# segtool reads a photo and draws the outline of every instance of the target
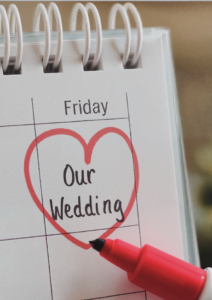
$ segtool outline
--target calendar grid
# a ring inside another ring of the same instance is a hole
[[[135,169],[133,155],[132,136],[131,131],[130,116],[129,111],[127,93],[126,95],[127,105],[128,117],[116,118],[99,119],[71,121],[53,122],[40,123],[36,123],[34,104],[33,99],[31,99],[33,123],[24,124],[4,125],[0,125],[0,128],[10,127],[33,126],[34,130],[36,146],[37,163],[38,169],[39,181],[41,197],[41,201],[43,208],[44,234],[40,235],[22,237],[8,238],[4,239],[0,239],[0,242],[7,241],[25,239],[41,238],[45,238],[46,244],[47,257],[48,265],[49,279],[51,295],[51,300],[54,300],[52,283],[51,268],[49,252],[48,237],[53,236],[80,233],[88,232],[105,230],[117,228],[117,229],[121,229],[129,227],[139,227],[139,233],[140,243],[141,245],[140,225],[138,208],[137,199],[137,184],[135,179],[136,204],[138,220],[138,223],[124,226],[105,228],[101,228],[89,230],[70,232],[59,233],[51,234],[47,234],[46,222],[46,218],[44,212],[44,205],[42,185],[40,165],[38,145],[37,144],[37,139],[36,126],[42,125],[57,124],[71,123],[88,122],[99,121],[122,120],[128,120],[129,126],[131,144],[132,158],[133,162],[134,178],[135,176]],[[114,295],[107,295],[103,297],[97,298],[91,298],[86,300],[104,299],[118,296],[131,295],[139,293],[145,293],[145,297],[147,300],[145,291],[141,291],[137,292],[133,292]]]

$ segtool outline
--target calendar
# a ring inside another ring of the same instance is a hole
[[[154,300],[160,299],[129,282],[125,272],[106,262],[92,250],[89,241],[99,238],[121,239],[139,247],[147,243],[182,259],[190,261],[190,253],[185,234],[184,197],[185,190],[180,162],[178,132],[174,94],[170,79],[172,75],[169,36],[168,29],[145,29],[142,50],[139,62],[135,68],[124,68],[121,54],[126,41],[124,31],[103,31],[103,40],[101,57],[97,69],[87,71],[83,66],[82,55],[85,44],[83,33],[64,33],[62,56],[57,72],[44,72],[41,56],[45,51],[44,35],[38,33],[24,34],[24,44],[21,71],[17,74],[5,74],[1,68],[0,135],[1,144],[0,151],[0,204],[0,265],[1,299],[13,300],[18,299],[63,300],[72,299]],[[57,51],[57,41],[52,34],[51,56]],[[136,48],[137,34],[133,30],[132,37],[132,49]],[[16,56],[16,43],[11,43],[11,58]],[[91,37],[91,52],[95,53],[95,38]],[[4,57],[4,43],[0,45],[0,57]]]

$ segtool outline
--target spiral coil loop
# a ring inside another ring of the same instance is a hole
[[[53,65],[53,69],[55,69],[58,67],[61,60],[62,55],[63,43],[63,29],[61,17],[60,12],[56,4],[52,2],[53,3],[50,3],[47,10],[49,19],[50,27],[51,31],[52,29],[52,14],[54,14],[56,22],[57,32],[57,48],[55,58]]]
[[[43,4],[39,3],[36,8],[33,20],[32,31],[35,32],[39,32],[40,22],[40,17],[42,16],[44,26],[45,36],[45,43],[43,61],[43,66],[44,70],[45,70],[49,61],[50,51],[50,28],[48,16],[45,6]]]
[[[73,8],[70,17],[70,23],[69,27],[70,31],[76,31],[76,27],[77,21],[78,12],[80,11],[82,15],[85,32],[85,45],[83,59],[83,65],[85,68],[88,62],[90,51],[90,24],[89,19],[86,8],[80,3],[76,3]]]
[[[15,61],[14,70],[16,71],[20,69],[21,64],[22,60],[23,48],[23,37],[21,20],[19,12],[16,6],[17,5],[11,4],[9,7],[8,12],[8,16],[4,7],[4,6],[0,5],[0,34],[1,32],[1,21],[3,22],[4,32],[4,49],[3,66],[3,70],[6,74],[8,67],[10,56],[10,20],[11,22],[11,33],[15,33],[15,29],[17,32],[17,51]]]
[[[96,50],[93,61],[91,67],[92,70],[96,68],[100,59],[102,50],[102,28],[101,21],[98,10],[97,9],[95,5],[91,3],[87,3],[85,6],[87,13],[88,13],[90,9],[94,17],[95,21],[96,30],[97,34],[97,39]]]
[[[3,66],[3,70],[5,73],[8,67],[9,60],[10,54],[10,39],[9,24],[7,14],[5,9],[4,6],[0,5],[0,18],[2,19],[4,30],[4,49]]]
[[[89,11],[91,11],[94,17],[96,27],[97,35],[97,39],[96,50],[90,69],[92,70],[96,68],[100,59],[102,50],[102,31],[101,20],[97,9],[95,5],[91,3],[87,3],[85,6],[80,3],[77,3],[73,8],[70,17],[70,31],[74,31],[76,30],[76,26],[78,13],[80,11],[82,15],[82,27],[84,31],[85,29],[85,45],[83,59],[83,65],[85,69],[87,66],[90,54],[91,37],[90,36],[90,22],[88,14]]]
[[[109,16],[109,25],[108,23],[109,29],[115,29],[115,27],[116,17],[118,12],[120,13],[124,23],[126,35],[126,41],[125,48],[123,56],[123,62],[124,68],[129,58],[131,41],[131,35],[130,24],[128,16],[126,11],[124,7],[120,4],[114,4],[111,9]]]
[[[143,36],[143,30],[142,21],[138,11],[135,6],[131,3],[126,3],[125,2],[124,7],[128,13],[128,10],[130,10],[132,14],[136,24],[137,30],[137,44],[135,52],[131,62],[131,66],[134,66],[137,62],[141,53],[142,48]]]
[[[50,34],[52,27],[52,16],[53,12],[56,20],[57,30],[58,39],[57,44],[57,48],[55,57],[53,65],[53,69],[57,68],[60,62],[62,54],[63,36],[63,30],[60,12],[56,4],[54,3],[50,3],[47,10],[46,9],[44,5],[40,3],[40,4],[37,5],[36,10],[34,15],[32,31],[34,32],[38,32],[39,30],[40,20],[41,14],[42,16],[44,25],[45,37],[45,46],[44,51],[43,64],[44,70],[45,70],[48,64],[50,55],[50,45],[51,39]]]
[[[141,53],[142,48],[143,32],[142,22],[139,14],[135,6],[131,3],[127,3],[123,5],[119,4],[114,4],[111,9],[109,16],[109,29],[115,29],[116,16],[118,12],[120,13],[124,23],[126,35],[126,41],[125,48],[123,56],[123,63],[124,67],[125,67],[129,60],[130,49],[131,45],[131,28],[129,19],[128,14],[127,15],[129,9],[130,10],[136,23],[137,31],[138,38],[137,45],[133,58],[130,63],[131,66],[134,66],[137,62]]]
[[[8,18],[9,26],[11,22],[11,24],[10,29],[11,33],[15,33],[16,30],[17,32],[17,51],[15,63],[14,68],[15,71],[19,70],[22,62],[23,48],[23,36],[22,25],[20,15],[16,5],[12,4],[9,6],[8,13]]]

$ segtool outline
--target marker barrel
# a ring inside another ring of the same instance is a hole
[[[197,300],[204,286],[207,275],[206,271],[199,268],[177,258],[168,254],[148,245],[144,245],[141,249],[119,240],[113,240],[107,239],[104,246],[100,252],[101,257],[102,256],[112,263],[128,272],[128,277],[131,282],[144,289],[160,297],[165,300]]]

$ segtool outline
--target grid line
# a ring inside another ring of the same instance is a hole
[[[128,117],[121,117],[117,118],[112,118],[98,119],[82,120],[63,121],[52,122],[48,122],[32,123],[20,124],[4,125],[0,125],[0,128],[14,127],[29,126],[46,125],[59,124],[74,123],[87,122],[102,121],[119,120],[128,120]]]
[[[128,95],[126,92],[126,99],[128,115],[129,128],[130,132],[131,147],[132,155],[133,164],[134,174],[135,187],[136,195],[136,203],[137,211],[137,215],[139,226],[139,232],[140,244],[140,248],[142,245],[141,237],[140,226],[140,220],[138,207],[137,190],[137,185],[135,173],[135,168],[134,157],[133,153],[134,155],[133,146],[132,139],[132,135],[130,119],[129,105],[128,100]],[[146,290],[145,292],[145,296],[146,300],[147,300]]]
[[[47,253],[47,258],[48,262],[49,276],[50,284],[51,296],[52,300],[53,300],[53,294],[52,285],[51,274],[50,261],[49,254],[48,243],[47,236],[46,225],[46,221],[44,212],[43,195],[41,179],[40,164],[39,158],[39,154],[37,142],[37,137],[36,130],[35,119],[34,106],[33,99],[31,99],[32,105],[32,110],[34,125],[34,129],[36,145],[37,160],[38,166],[39,181],[40,185],[41,198],[43,209],[43,211],[44,226],[45,234],[46,245]]]
[[[139,230],[140,244],[140,248],[142,245],[141,237],[140,226],[140,222],[138,206],[137,191],[137,185],[135,173],[135,168],[134,155],[132,139],[131,125],[130,120],[130,114],[129,109],[128,96],[126,92],[126,98],[127,106],[128,116],[129,126],[130,134],[131,146],[132,158],[133,162],[134,176],[135,185],[136,199],[137,215],[139,226]]]
[[[98,231],[107,230],[111,229],[111,230],[115,228],[118,229],[126,228],[131,227],[135,227],[140,225],[138,224],[132,224],[134,225],[129,225],[116,227],[112,227],[96,229],[86,230],[82,231],[68,232],[61,233],[49,234],[42,235],[30,236],[22,237],[12,238],[4,239],[0,239],[0,242],[7,241],[15,240],[26,239],[37,238],[46,237],[57,236],[69,234],[75,234],[89,232]]]
[[[96,300],[109,298],[119,296],[130,295],[142,293],[147,293],[144,291],[140,291],[136,292],[133,292],[120,294],[105,296],[97,298],[93,298],[85,299],[83,300]]]

